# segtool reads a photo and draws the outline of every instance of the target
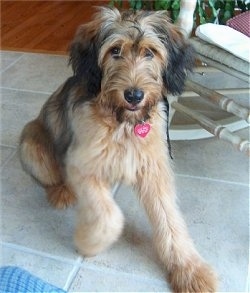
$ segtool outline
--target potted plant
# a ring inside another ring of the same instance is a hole
[[[241,12],[244,12],[250,9],[250,1],[246,0],[197,0],[196,8],[194,15],[194,20],[197,25],[215,21],[221,24],[225,24],[228,19]],[[178,16],[180,9],[180,0],[117,0],[111,0],[109,5],[115,6],[121,8],[125,6],[137,10],[143,9],[152,10],[165,10],[169,11],[170,16],[173,22],[175,22]]]

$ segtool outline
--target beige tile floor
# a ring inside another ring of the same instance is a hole
[[[81,258],[75,251],[72,239],[75,213],[73,208],[66,211],[58,211],[51,208],[46,201],[43,190],[39,187],[22,171],[18,158],[17,148],[19,134],[25,123],[35,117],[50,93],[71,74],[71,69],[67,67],[67,57],[59,56],[3,51],[1,55],[1,238],[1,246],[0,265],[14,265],[22,267],[41,278],[70,292],[99,291],[121,291],[164,292],[169,291],[164,274],[152,246],[151,237],[152,232],[146,216],[133,193],[127,186],[120,186],[114,193],[114,197],[121,207],[126,217],[126,224],[124,232],[118,242],[105,252],[93,258]],[[173,150],[179,203],[197,248],[207,261],[212,264],[218,273],[220,281],[219,292],[242,292],[247,290],[247,283],[249,252],[249,161],[247,157],[236,151],[229,144],[213,139],[194,141],[173,141]],[[248,129],[240,131],[243,136],[248,137]]]

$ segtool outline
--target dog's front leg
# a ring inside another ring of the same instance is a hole
[[[187,231],[186,226],[177,206],[175,200],[175,192],[173,175],[170,168],[160,159],[158,163],[154,161],[153,165],[148,168],[146,172],[138,178],[139,184],[139,194],[148,214],[153,226],[155,244],[160,258],[167,269],[168,275],[168,279],[174,292],[214,292],[216,288],[216,278],[214,273],[210,267],[204,262],[196,250],[190,237]]]
[[[77,197],[77,220],[75,234],[75,243],[79,253],[85,256],[92,256],[97,254],[105,249],[115,241],[118,239],[122,231],[124,219],[121,211],[113,199],[109,188],[108,184],[94,176],[83,176],[79,170],[75,168],[70,168],[70,172],[68,172],[68,180]]]

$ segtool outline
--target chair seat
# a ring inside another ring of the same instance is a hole
[[[245,77],[244,80],[248,81],[249,79],[249,62],[245,61],[229,52],[225,51],[224,49],[220,48],[217,46],[209,43],[197,37],[191,38],[191,42],[195,49],[201,60],[204,59],[208,60],[208,64],[210,59],[213,64],[213,66],[214,66],[216,62],[225,66],[229,68],[230,69],[234,69]],[[217,65],[217,69],[218,67],[220,65]]]
[[[250,43],[250,38],[243,34],[230,27],[224,25],[220,25],[211,23],[209,23],[198,26],[195,32],[195,34],[198,38],[203,40],[206,42],[221,48],[227,52],[229,52],[238,57],[248,62],[250,61],[249,51]]]

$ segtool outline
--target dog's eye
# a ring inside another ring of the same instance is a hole
[[[120,52],[121,54],[121,48],[119,47],[115,47],[111,49],[111,53],[112,57],[117,58],[121,57]]]
[[[154,56],[154,52],[152,50],[148,49],[146,49],[144,53],[144,56],[149,59],[152,59]]]

